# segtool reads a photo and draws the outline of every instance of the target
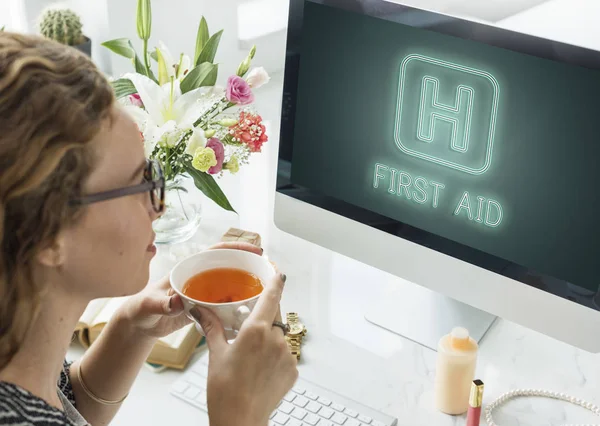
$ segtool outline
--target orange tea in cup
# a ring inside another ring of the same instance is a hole
[[[191,277],[184,285],[182,291],[184,295],[195,300],[210,303],[228,303],[242,301],[253,297],[261,293],[263,289],[262,281],[255,275],[241,269],[231,268],[214,268],[202,272]]]

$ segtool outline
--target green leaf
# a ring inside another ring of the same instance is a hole
[[[220,30],[220,31],[211,36],[203,48],[200,54],[196,60],[195,65],[199,65],[205,62],[213,63],[220,41],[221,36],[224,30]]]
[[[206,19],[203,16],[200,22],[197,34],[196,47],[195,49],[194,64],[198,64],[198,58],[207,43],[209,39],[209,32]]]
[[[4,25],[0,28],[0,32],[3,32],[5,29],[5,25]]]
[[[125,57],[132,60],[134,65],[135,71],[140,74],[144,75],[150,78],[155,81],[157,81],[156,78],[151,70],[147,69],[137,54],[130,40],[126,38],[121,38],[104,42],[102,45],[117,54]]]
[[[165,189],[169,190],[184,191],[182,192],[188,193],[188,190],[184,187],[174,185],[176,186],[167,186],[167,188]]]
[[[150,54],[150,57],[154,60],[158,62],[158,57],[156,51],[152,51]]]
[[[218,68],[219,68],[218,64],[214,64],[213,68],[212,69],[207,77],[203,82],[203,83],[201,87],[210,87],[215,86],[217,80],[218,74]]]
[[[210,86],[214,86],[218,72],[218,65],[206,62],[199,65],[192,69],[181,82],[180,87],[183,94],[200,87]]]
[[[104,42],[101,45],[109,49],[115,53],[126,58],[133,59],[136,55],[135,49],[133,47],[130,40],[126,38],[119,38],[121,39],[116,39]]]
[[[210,199],[225,210],[237,213],[233,208],[225,195],[214,179],[212,175],[201,172],[193,167],[189,160],[185,160],[183,164],[187,172],[194,180],[195,185],[199,189]]]
[[[152,70],[146,67],[139,57],[136,55],[134,59],[134,65],[136,73],[138,73],[144,75],[148,77],[157,83],[158,83],[158,81]]]
[[[129,79],[122,78],[111,82],[115,93],[116,98],[119,99],[132,94],[137,93],[137,91],[134,85]]]
[[[133,61],[136,73],[142,74],[148,76],[148,70],[137,55],[136,54]]]

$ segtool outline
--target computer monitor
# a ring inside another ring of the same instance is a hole
[[[278,228],[399,277],[440,297],[451,297],[448,311],[468,309],[465,318],[489,312],[486,328],[497,315],[594,353],[600,351],[600,291],[597,265],[600,252],[600,180],[598,128],[600,109],[600,56],[598,52],[437,13],[380,0],[291,0],[290,5],[274,224]],[[398,317],[378,317],[375,312],[389,310],[388,301],[382,299],[382,309],[373,308],[364,315],[394,332]],[[444,323],[433,326],[442,331],[459,324]]]

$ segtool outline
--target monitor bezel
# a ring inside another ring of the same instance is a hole
[[[287,181],[291,168],[291,164],[283,147],[286,143],[293,148],[294,139],[287,141],[283,119],[280,125],[280,146],[277,167],[277,192],[398,237],[417,244],[427,240],[427,248],[547,292],[587,307],[600,311],[600,306],[594,303],[595,296],[589,289],[546,275],[541,271],[537,271],[434,234],[389,217],[380,215],[311,189]],[[394,14],[394,21],[406,25],[485,44],[541,58],[600,71],[600,53],[590,49],[501,28],[488,24],[382,0],[360,0],[354,4],[361,2],[382,3]],[[296,51],[294,30],[302,25],[302,10],[305,3],[312,0],[290,0],[286,46],[284,87],[297,88],[296,61],[301,56]],[[330,3],[338,3],[335,7],[346,9],[349,4],[346,0],[324,0]],[[365,222],[363,217],[368,217],[381,225]],[[293,92],[288,101],[295,105],[295,97]],[[282,98],[282,112],[286,101]],[[549,279],[553,284],[547,285]]]

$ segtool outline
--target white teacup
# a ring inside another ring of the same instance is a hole
[[[212,303],[195,300],[183,294],[183,287],[190,278],[204,271],[216,268],[238,268],[253,274],[258,277],[265,286],[276,274],[274,266],[264,257],[247,251],[231,249],[214,249],[204,251],[191,256],[178,263],[171,271],[170,280],[172,288],[182,299],[186,314],[190,319],[195,320],[188,312],[193,306],[201,306],[209,309],[219,317],[225,329],[227,339],[235,338],[243,323],[247,319],[261,294],[245,300],[227,303]],[[205,334],[197,322],[196,327],[200,333]]]

